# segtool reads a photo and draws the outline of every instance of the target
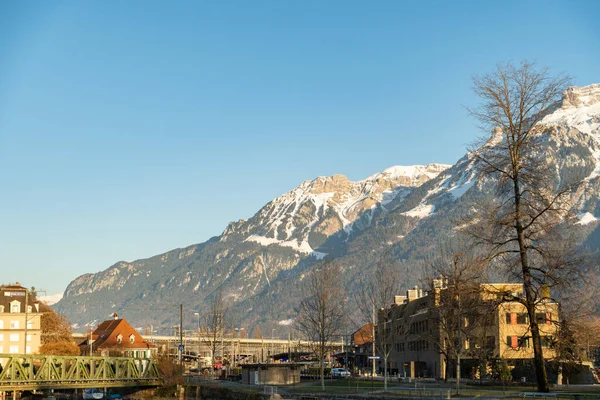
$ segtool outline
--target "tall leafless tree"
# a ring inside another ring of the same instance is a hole
[[[598,333],[600,322],[597,311],[600,307],[600,294],[597,286],[598,276],[588,274],[586,281],[578,284],[577,290],[570,288],[560,291],[555,295],[559,301],[559,315],[553,318],[552,322],[559,327],[555,340],[554,346],[562,377],[568,384],[572,373],[579,370],[583,361],[594,361],[590,356],[591,350],[600,346],[600,340]]]
[[[341,268],[338,264],[326,258],[322,264],[305,276],[302,288],[303,299],[295,310],[297,314],[296,323],[297,329],[308,339],[318,344],[316,349],[319,359],[321,385],[324,390],[324,360],[330,345],[334,338],[340,336],[343,331],[346,313],[344,309],[346,295],[340,283]]]
[[[487,266],[487,260],[485,256],[475,249],[465,237],[455,236],[436,246],[437,252],[427,260],[425,268],[426,282],[434,302],[433,313],[433,332],[428,340],[433,340],[435,345],[446,360],[446,372],[449,360],[456,360],[456,378],[457,392],[460,392],[461,367],[461,360],[469,351],[471,345],[475,345],[484,334],[481,334],[489,324],[489,303],[482,300],[483,290],[481,284],[488,281]]]
[[[355,301],[361,317],[361,326],[365,323],[372,324],[373,358],[378,354],[384,361],[384,387],[387,391],[388,377],[388,359],[393,348],[393,335],[399,330],[405,327],[394,325],[394,320],[389,318],[391,309],[396,295],[400,294],[401,276],[397,263],[387,251],[379,260],[373,274],[363,281],[356,292]],[[375,374],[375,360],[373,360],[373,374]]]
[[[491,73],[473,79],[473,90],[482,102],[478,107],[469,110],[486,132],[493,132],[473,148],[470,153],[486,179],[491,178],[497,182],[496,192],[486,207],[473,210],[475,215],[467,231],[480,243],[490,247],[490,259],[507,267],[510,272],[522,282],[525,296],[508,300],[521,302],[527,309],[534,350],[534,360],[538,391],[547,392],[549,388],[544,362],[540,332],[535,314],[536,305],[547,297],[548,290],[543,289],[567,283],[576,272],[581,261],[566,229],[570,218],[568,197],[578,182],[576,176],[569,182],[559,177],[554,166],[545,158],[543,141],[548,138],[543,134],[549,129],[542,124],[542,118],[555,108],[571,80],[564,75],[552,76],[546,68],[538,68],[532,63],[524,62],[517,66],[510,64],[500,65]]]
[[[229,325],[229,318],[228,311],[221,290],[217,290],[212,300],[204,311],[202,317],[202,322],[200,326],[200,336],[205,345],[210,349],[211,365],[210,370],[212,376],[214,373],[215,357],[220,349],[221,359],[223,362],[223,342],[225,333]]]

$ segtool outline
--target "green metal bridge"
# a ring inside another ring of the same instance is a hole
[[[110,357],[56,356],[34,355],[0,354],[0,391],[44,390],[57,389],[97,388],[124,387],[147,387],[158,386],[160,382],[158,367],[156,361],[152,359],[120,358]]]

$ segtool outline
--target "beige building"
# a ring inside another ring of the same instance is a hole
[[[379,368],[383,371],[384,351],[388,352],[388,372],[407,377],[424,377],[443,378],[447,372],[453,375],[457,350],[461,354],[463,375],[474,371],[463,364],[486,363],[499,359],[507,359],[512,366],[527,362],[534,357],[527,313],[524,305],[517,301],[523,294],[522,284],[484,284],[477,287],[475,312],[454,313],[459,305],[456,299],[445,298],[447,290],[442,281],[435,281],[433,292],[425,292],[417,287],[407,291],[406,296],[396,296],[394,305],[379,312],[376,338],[380,361]],[[556,336],[558,305],[549,301],[540,304],[536,314],[541,333],[544,358],[555,358],[555,353],[552,347]],[[456,320],[450,321],[445,314],[454,314]],[[382,346],[382,340],[388,344]]]
[[[17,284],[11,285],[0,286],[0,354],[33,354],[37,353],[40,346],[41,334],[41,314],[39,311],[39,303],[30,301],[27,289]]]

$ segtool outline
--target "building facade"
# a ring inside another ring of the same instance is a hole
[[[111,356],[120,357],[149,358],[156,355],[157,348],[154,344],[147,341],[124,319],[119,319],[115,312],[114,319],[105,321],[99,324],[95,330],[86,336],[85,340],[79,344],[81,355]]]
[[[0,286],[0,353],[21,354],[34,354],[38,352],[41,342],[41,314],[39,311],[39,303],[30,298],[28,290],[17,283],[4,286]]]
[[[462,298],[464,310],[460,311],[461,304],[458,296],[450,295],[444,281],[434,281],[433,290],[426,292],[417,287],[407,291],[406,296],[396,296],[394,305],[378,312],[376,341],[386,341],[386,345],[378,344],[381,371],[386,358],[389,372],[403,377],[430,377],[440,379],[455,374],[456,360],[460,354],[462,376],[466,377],[489,372],[489,366],[493,361],[502,359],[513,365],[526,363],[533,358],[533,348],[529,326],[529,319],[524,305],[518,301],[523,295],[522,284],[478,284],[467,308],[467,295]],[[557,331],[558,305],[552,301],[539,302],[536,317],[542,338],[544,358],[550,359],[555,357],[554,344]],[[382,353],[387,350],[387,357]]]
[[[352,334],[351,339],[351,345],[353,352],[354,361],[353,362],[354,372],[363,374],[368,372],[371,370],[371,366],[374,361],[368,358],[373,355],[373,334],[374,324],[368,322]]]

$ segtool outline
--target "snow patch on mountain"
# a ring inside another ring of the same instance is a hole
[[[256,235],[252,235],[245,239],[248,241],[255,242],[260,244],[263,246],[268,246],[273,244],[277,244],[284,247],[289,247],[297,251],[304,253],[312,253],[313,251],[308,242],[304,241],[300,242],[296,239],[287,241],[282,241],[272,238],[261,236]]]
[[[249,233],[245,240],[267,246],[275,244],[292,248],[296,251],[321,257],[323,255],[315,253],[309,242],[309,235],[316,234],[322,238],[344,231],[347,238],[353,232],[355,222],[364,215],[368,224],[372,220],[374,211],[380,206],[384,212],[391,203],[401,201],[416,187],[434,178],[450,166],[441,164],[408,166],[394,166],[360,181],[353,182],[343,175],[336,175],[329,177],[320,176],[311,181],[305,181],[298,187],[273,200],[257,213],[248,223],[245,231]],[[310,239],[313,246],[315,239]],[[316,246],[321,242],[317,241]]]
[[[596,217],[592,214],[588,212],[584,212],[586,213],[581,213],[577,215],[579,222],[576,224],[585,225],[586,225],[590,223],[598,221],[598,218]]]
[[[52,305],[56,303],[62,299],[63,297],[63,292],[62,292],[50,295],[38,296],[38,300],[48,305]]]
[[[419,204],[418,206],[406,212],[402,213],[404,215],[411,217],[420,218],[424,218],[429,216],[433,214],[435,210],[435,206],[430,204]]]
[[[595,148],[590,149],[596,161],[596,168],[587,179],[591,179],[600,176],[600,84],[595,84],[582,87],[572,87],[567,90],[563,98],[562,107],[545,117],[541,122],[542,124],[560,126],[572,127],[593,138],[596,145]]]

